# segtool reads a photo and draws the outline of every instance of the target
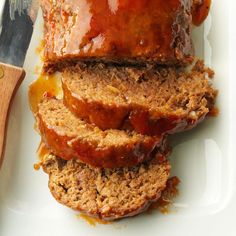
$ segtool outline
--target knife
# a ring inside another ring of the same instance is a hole
[[[6,138],[6,134],[8,117],[12,100],[16,92],[19,87],[25,76],[25,72],[23,68],[23,64],[33,31],[33,27],[34,21],[37,15],[38,7],[37,1],[31,0],[5,0],[7,1],[0,0],[0,169],[2,164],[4,154]]]

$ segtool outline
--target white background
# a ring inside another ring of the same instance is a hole
[[[221,112],[218,117],[209,119],[200,125],[195,130],[182,134],[174,135],[171,139],[174,151],[171,157],[172,163],[172,174],[179,176],[182,182],[180,188],[180,196],[176,199],[172,211],[167,215],[163,215],[158,212],[150,215],[146,214],[109,225],[99,225],[95,227],[91,227],[84,221],[76,217],[76,213],[60,205],[52,198],[47,187],[48,177],[41,171],[37,172],[33,169],[33,165],[37,160],[35,152],[39,142],[39,137],[33,129],[34,121],[28,106],[27,93],[28,86],[36,77],[34,70],[35,66],[39,64],[39,58],[34,51],[42,37],[42,20],[40,16],[37,21],[29,52],[24,66],[27,72],[27,76],[14,101],[10,118],[6,155],[4,163],[0,173],[0,236],[9,236],[16,235],[20,236],[61,235],[101,236],[112,235],[146,235],[189,236],[210,235],[219,236],[223,235],[232,236],[236,235],[235,221],[236,217],[236,153],[235,149],[236,143],[236,104],[235,100],[236,92],[236,79],[235,75],[236,61],[236,36],[235,32],[236,12],[236,3],[232,0],[214,0],[210,15],[203,26],[194,30],[194,41],[197,54],[205,59],[206,63],[214,69],[216,73],[214,84],[220,91],[218,102]]]

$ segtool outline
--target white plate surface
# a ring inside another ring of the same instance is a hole
[[[225,0],[214,0],[210,15],[203,26],[194,30],[194,41],[197,55],[205,59],[206,63],[214,69],[216,73],[214,84],[220,91],[218,102],[221,112],[217,118],[211,118],[200,125],[195,130],[181,134],[175,135],[170,139],[175,149],[171,157],[172,161],[172,174],[177,176],[181,179],[180,192],[169,214],[165,215],[158,212],[150,215],[146,214],[108,225],[98,225],[94,227],[89,226],[84,220],[76,218],[76,213],[56,203],[49,192],[47,185],[48,177],[41,171],[35,171],[32,166],[36,161],[36,151],[39,141],[39,137],[33,129],[34,121],[28,106],[27,93],[29,84],[38,77],[34,73],[35,66],[40,64],[40,60],[34,50],[39,44],[43,31],[41,14],[39,15],[25,65],[27,76],[16,97],[11,112],[8,132],[7,147],[4,164],[0,172],[0,236],[9,236],[16,235],[20,236],[79,235],[84,236],[129,235],[146,235],[189,236],[210,235],[219,236],[223,235],[232,236],[236,235],[235,221],[236,217],[236,122],[236,80],[235,76],[236,60],[236,36],[235,32],[236,12],[235,1]]]

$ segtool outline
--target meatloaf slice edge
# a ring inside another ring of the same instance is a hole
[[[54,154],[67,160],[72,159],[78,159],[93,166],[110,168],[115,167],[132,166],[151,158],[154,149],[162,146],[164,141],[163,140],[163,136],[148,136],[139,134],[133,131],[118,130],[112,129],[104,131],[93,125],[89,124],[73,115],[64,105],[62,101],[54,98],[45,98],[39,105],[38,113],[36,115],[37,125],[43,141]]]
[[[109,129],[127,129],[127,126],[139,133],[149,135],[161,135],[167,133],[173,133],[191,129],[204,119],[214,106],[217,94],[217,91],[213,88],[211,78],[214,74],[213,71],[205,67],[202,61],[198,61],[190,72],[182,71],[172,67],[145,68],[129,67],[116,67],[99,64],[91,65],[79,64],[74,67],[67,68],[62,75],[62,85],[64,93],[64,103],[75,115],[86,120],[104,130]]]
[[[113,169],[95,168],[91,167],[76,160],[72,160],[66,161],[53,155],[45,155],[42,162],[43,169],[49,176],[49,181],[48,185],[52,194],[57,201],[62,204],[75,210],[81,211],[91,216],[107,220],[113,220],[125,217],[137,215],[147,209],[150,204],[158,199],[165,188],[170,172],[170,166],[168,160],[159,162],[159,156],[163,156],[161,153],[157,153],[157,155],[151,160],[133,167],[127,168],[117,168]]]

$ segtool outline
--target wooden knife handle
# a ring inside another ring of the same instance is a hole
[[[0,63],[0,169],[2,164],[4,155],[6,138],[6,133],[8,120],[8,116],[10,108],[11,102],[16,92],[19,87],[25,76],[25,71],[21,68],[15,67],[13,66]]]

